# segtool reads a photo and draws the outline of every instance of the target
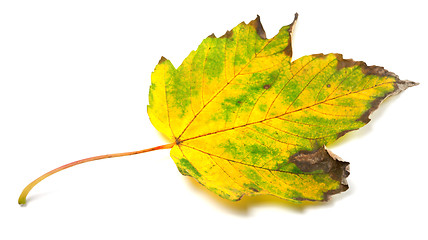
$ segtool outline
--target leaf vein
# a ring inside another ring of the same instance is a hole
[[[318,175],[323,173],[307,173],[309,172],[298,173],[287,171],[282,170],[278,169],[272,169],[266,168],[259,166],[246,163],[242,162],[237,161],[239,160],[230,159],[220,156],[219,156],[215,154],[209,153],[205,151],[186,144],[181,144],[181,145],[207,154],[210,154],[215,157],[228,161],[239,164],[254,168],[266,170],[270,170],[275,172],[279,172],[288,174],[297,175]]]
[[[358,68],[353,68],[347,76],[340,82],[332,92],[328,95],[326,99],[329,99],[330,96],[342,85],[344,81],[348,79],[351,74],[355,72],[354,71]]]
[[[342,114],[336,114],[328,113],[313,109],[312,107],[307,108],[318,113],[325,115],[337,117],[348,117],[346,118],[353,117],[358,117],[358,115],[354,115]]]
[[[333,98],[324,100],[323,102],[319,102],[309,106],[294,110],[285,114],[280,114],[280,115],[254,122],[250,122],[250,123],[226,129],[219,130],[217,131],[196,136],[181,140],[182,142],[187,141],[198,138],[215,134],[223,132],[232,130],[250,125],[255,124],[262,123],[267,120],[276,119],[285,115],[294,113],[300,111],[302,111],[306,109],[320,104],[324,102],[331,101],[339,98],[349,96],[347,95],[354,94],[371,89],[387,84],[393,83],[395,82],[385,82],[378,85],[365,89],[359,90],[360,91],[351,92],[341,95],[337,96]]]
[[[337,59],[335,58],[329,62],[325,67],[317,72],[304,87],[299,93],[295,99],[293,101],[288,107],[286,111],[284,112],[287,113],[290,108],[297,100],[306,89],[320,73],[326,69],[332,62],[337,61]]]
[[[247,129],[249,129],[257,133],[262,135],[275,141],[283,144],[290,145],[294,146],[303,147],[302,145],[290,143],[288,142],[281,141],[264,133],[262,132],[260,132],[255,129],[249,128],[247,126]]]
[[[294,73],[293,75],[281,89],[277,95],[275,97],[269,107],[265,115],[265,118],[263,119],[267,119],[267,117],[272,107],[276,101],[290,81],[292,81],[296,75]],[[297,74],[313,61],[319,57],[316,57],[310,61],[300,68],[296,74]],[[290,73],[291,71],[291,64],[290,67]]]
[[[249,115],[247,120],[246,123],[247,125],[248,123],[255,108],[255,107],[260,99],[264,94],[266,92],[270,90],[268,89],[265,89],[257,99],[252,108]],[[272,89],[272,86],[276,83],[279,78],[280,73],[281,75],[281,69],[280,71],[273,82],[271,83],[271,87],[270,89]]]

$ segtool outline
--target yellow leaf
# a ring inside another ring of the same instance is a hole
[[[269,194],[293,201],[307,200],[326,201],[329,195],[347,190],[348,163],[341,160],[324,147],[350,131],[358,129],[368,123],[370,113],[377,108],[382,100],[416,84],[409,81],[402,81],[394,74],[380,67],[342,58],[340,54],[320,54],[305,56],[291,62],[291,34],[298,14],[293,23],[280,29],[279,33],[271,39],[266,39],[259,17],[247,24],[241,23],[219,39],[212,35],[204,40],[196,51],[192,51],[177,69],[163,57],[152,74],[148,112],[153,125],[175,143],[171,151],[171,156],[182,174],[191,176],[203,185],[223,198],[238,200],[245,195]]]

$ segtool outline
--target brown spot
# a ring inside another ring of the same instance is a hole
[[[268,89],[271,88],[271,85],[267,84],[263,86],[264,89]]]
[[[233,34],[233,30],[228,31],[230,30],[226,31],[226,33],[219,38],[231,38]]]
[[[262,39],[266,39],[266,34],[264,30],[260,20],[260,16],[258,14],[256,18],[256,19],[251,21],[248,25],[249,25],[255,28],[255,29],[257,33],[260,37]]]
[[[183,142],[178,138],[176,138],[175,141],[175,143],[177,146],[181,144]]]
[[[328,150],[324,146],[318,149],[313,151],[302,151],[297,153],[290,157],[289,162],[295,164],[301,171],[306,172],[312,172],[321,170],[323,173],[327,173],[332,179],[340,182],[340,186],[336,189],[328,191],[324,194],[323,201],[327,201],[331,195],[345,191],[348,189],[348,185],[346,179],[350,175],[349,168],[349,163],[343,161],[337,156]],[[303,200],[308,200],[306,199],[300,199]]]
[[[326,87],[329,88],[332,86],[329,84],[327,84]]]
[[[251,187],[249,189],[252,191],[257,192],[261,191],[255,188]]]

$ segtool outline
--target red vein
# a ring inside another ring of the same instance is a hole
[[[242,188],[241,184],[240,184],[232,177],[220,166],[221,165],[216,162],[218,161],[215,161],[211,154],[208,154],[208,155],[211,159],[213,163],[217,166],[232,180],[238,187]]]
[[[346,106],[335,104],[325,102],[321,102],[323,103],[319,103],[322,104],[332,106],[338,107],[349,108],[359,108],[364,106],[366,105],[356,105]],[[361,93],[356,93],[359,94]]]
[[[266,71],[277,67],[278,66],[283,64],[283,61],[282,60],[280,61],[277,63],[276,63],[273,65],[265,69],[259,70],[258,70],[255,72],[250,72],[240,73],[236,76],[243,76],[252,74]]]
[[[361,93],[357,93],[357,94],[367,97],[372,98],[370,97],[372,96],[368,95]]]
[[[325,66],[325,67],[317,72],[304,87],[299,93],[298,95],[289,106],[285,112],[286,114],[290,108],[300,96],[312,82],[317,76],[329,66],[332,62],[337,60],[336,58],[332,60]]]
[[[282,72],[281,69],[280,70],[274,81],[271,83],[271,87],[269,89],[265,89],[257,99],[252,108],[248,117],[248,118],[246,122],[247,125],[249,121],[253,112],[255,107],[260,99],[264,94],[266,92],[270,90],[271,89],[273,89],[273,86],[279,78],[279,76],[281,73]]]
[[[328,113],[317,110],[314,109],[310,107],[309,109],[318,113],[325,115],[339,117],[357,117],[357,115],[353,116],[355,115],[340,114],[336,114]]]
[[[249,129],[257,133],[258,134],[260,134],[275,141],[283,144],[296,146],[300,147],[304,147],[302,145],[290,143],[288,142],[284,142],[277,139],[266,134],[262,132],[260,132],[255,129],[249,128],[245,128],[248,129]]]
[[[277,119],[278,119],[290,122],[299,124],[309,126],[315,127],[319,127],[323,128],[330,127],[331,129],[331,125],[324,125],[310,124],[296,121],[287,119],[285,118],[278,117]]]
[[[338,71],[337,73],[336,71],[332,73],[327,79],[324,83],[323,85],[318,92],[315,102],[318,102],[318,97],[319,99],[320,94],[324,87],[328,84],[330,80],[334,75],[338,73]]]
[[[238,109],[237,110],[234,121],[232,125],[232,127],[236,125],[235,124],[238,118],[239,114],[240,111],[245,102],[241,102],[241,103]],[[226,120],[225,123],[225,127],[227,123],[227,122]]]
[[[247,176],[243,174],[241,170],[236,168],[232,163],[232,162],[222,159],[223,160],[225,161],[236,170],[240,173],[242,177],[244,177],[249,180],[255,185],[264,190],[265,190],[265,188],[261,186],[260,185],[258,182],[253,180],[253,179],[246,177]],[[255,171],[257,171],[258,172],[256,168]]]
[[[293,74],[293,75],[284,86],[283,86],[270,105],[266,113],[265,118],[266,119],[272,107],[277,99],[288,84],[291,80],[292,81],[297,74],[313,61],[319,57],[316,57],[310,61],[303,66],[298,70],[296,74]],[[290,66],[290,73],[291,71],[291,64]]]
[[[294,110],[285,114],[280,114],[280,115],[254,122],[226,129],[224,129],[209,133],[207,133],[193,137],[188,138],[180,141],[183,142],[188,141],[194,139],[211,135],[224,132],[227,131],[233,130],[255,124],[262,123],[269,120],[273,119],[277,119],[285,115],[291,114],[297,112],[302,111],[314,106],[330,101],[343,97],[363,91],[364,91],[378,87],[382,85],[389,84],[395,82],[386,82],[369,88],[360,90],[355,92],[351,92],[329,99],[324,100],[323,102],[319,102],[309,106]]]
[[[258,169],[269,170],[277,172],[287,173],[288,174],[299,175],[303,174],[304,175],[317,175],[322,173],[296,173],[282,170],[278,169],[270,169],[259,166],[254,165],[242,162],[238,162],[237,160],[230,159],[207,152],[203,150],[196,148],[195,147],[183,144],[181,144],[181,145],[209,155],[211,155],[218,158],[223,159],[227,161],[243,165],[250,167],[256,168]]]
[[[340,82],[332,92],[328,95],[326,99],[328,99],[339,87],[340,86],[342,85],[344,81],[348,79],[349,77],[357,68],[353,68],[355,69],[352,69],[348,75]]]
[[[264,122],[261,123],[263,124],[270,127],[275,129],[286,134],[301,138],[309,140],[314,140],[319,139],[322,137],[318,138],[313,138],[302,136],[300,136],[300,135],[285,131],[285,130],[275,127]]]

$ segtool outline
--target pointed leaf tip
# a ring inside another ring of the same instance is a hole
[[[227,30],[225,34],[220,37],[221,38],[231,38],[233,34],[233,30]]]
[[[262,39],[266,39],[266,34],[260,20],[260,16],[258,14],[256,18],[257,19],[252,20],[249,24],[249,25],[254,27],[255,28],[257,33],[260,37]]]
[[[287,46],[284,50],[284,53],[291,58],[292,58],[293,53],[292,44],[292,36],[296,22],[298,18],[298,13],[295,13],[295,15],[294,19],[292,23],[288,25],[289,29],[288,27],[289,38],[289,42]]]
[[[395,95],[407,89],[407,88],[419,85],[419,83],[417,82],[415,82],[407,80],[398,80],[396,84],[397,84],[397,91],[393,92],[393,95]]]
[[[299,14],[298,14],[296,11],[295,16],[292,23],[290,25],[290,31],[289,29],[290,33],[294,30],[294,27],[298,19]]]
[[[208,38],[216,38],[215,34],[213,33],[209,35]]]
[[[159,61],[158,64],[160,64],[168,60],[163,56],[162,56]]]

